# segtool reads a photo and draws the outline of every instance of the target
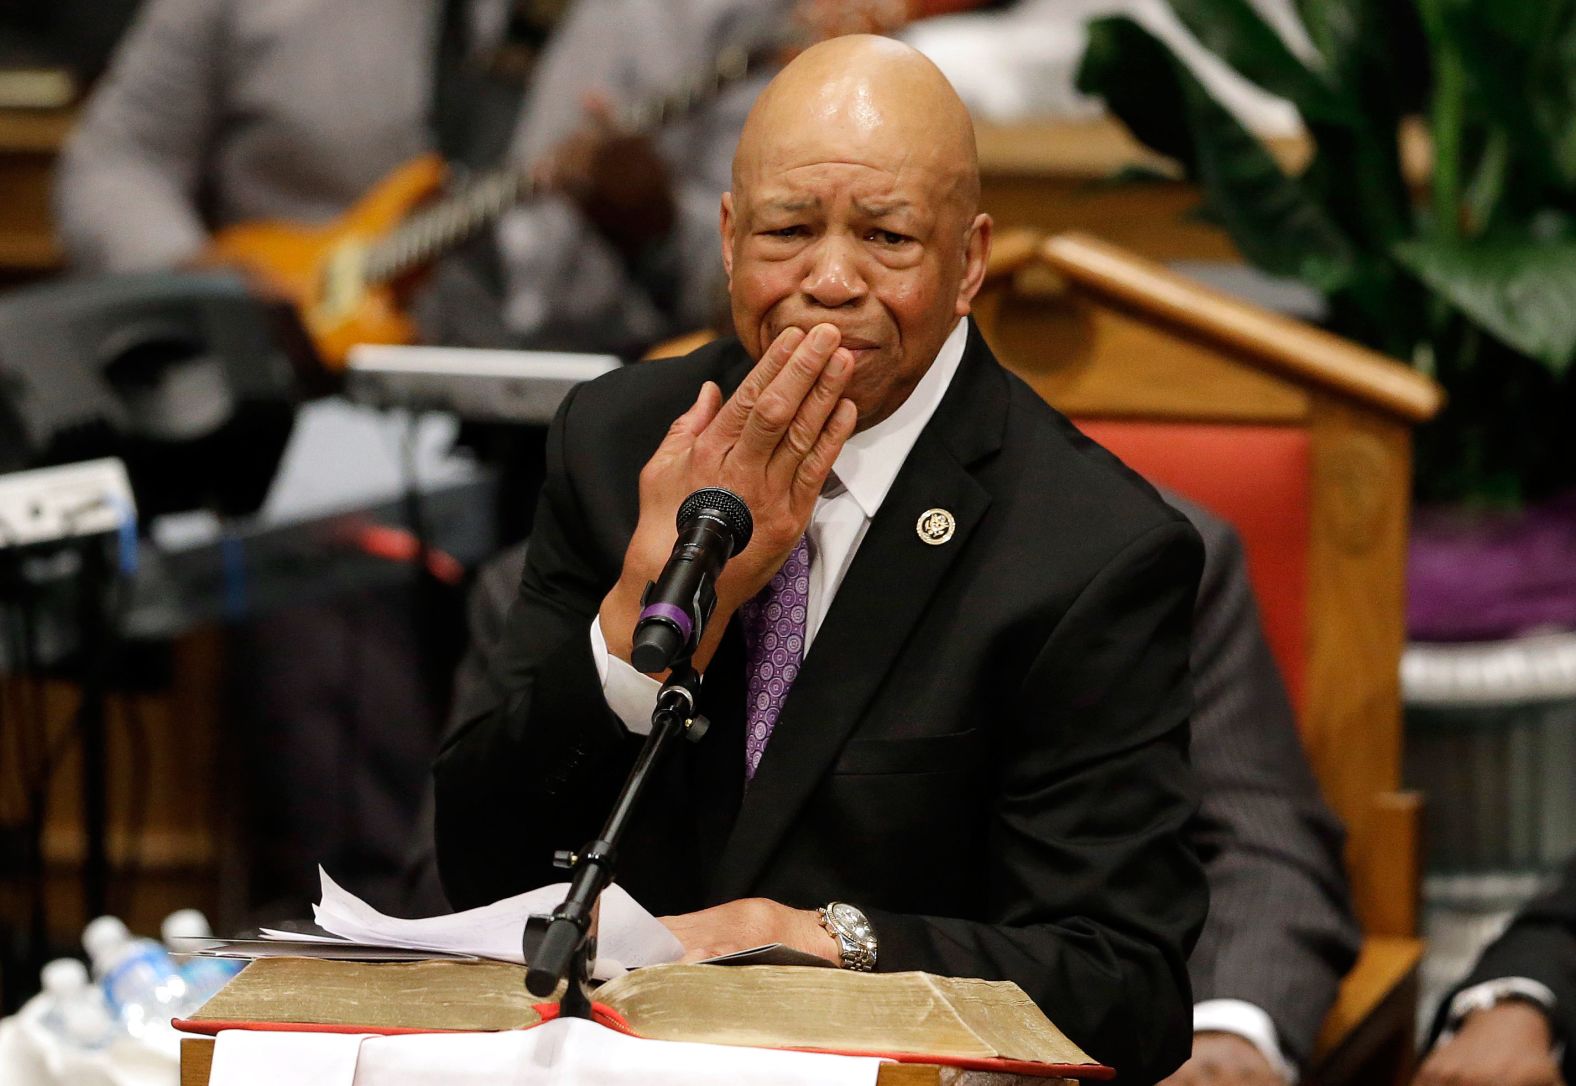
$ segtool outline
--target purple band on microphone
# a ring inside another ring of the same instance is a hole
[[[680,608],[672,604],[659,602],[646,606],[639,615],[639,622],[643,622],[650,618],[656,618],[668,621],[678,628],[686,645],[689,641],[693,631],[693,626],[687,614]]]

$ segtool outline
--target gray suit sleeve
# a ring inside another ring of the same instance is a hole
[[[1196,1000],[1239,999],[1263,1009],[1274,1022],[1283,1051],[1295,1063],[1306,1066],[1323,1019],[1335,997],[1339,981],[1355,959],[1360,940],[1342,864],[1343,829],[1323,801],[1300,745],[1290,704],[1262,631],[1239,540],[1228,525],[1190,504],[1167,495],[1200,529],[1207,555],[1196,609],[1192,662],[1196,703],[1192,726],[1192,760],[1201,786],[1200,843],[1211,893],[1211,910],[1188,966]]]
[[[225,15],[223,0],[148,0],[117,52],[110,70],[95,91],[59,162],[55,194],[56,218],[71,264],[86,272],[119,272],[169,267],[196,256],[208,238],[198,207],[201,178],[221,105],[218,91]]]

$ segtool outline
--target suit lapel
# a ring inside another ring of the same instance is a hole
[[[856,728],[945,577],[964,554],[970,537],[991,502],[969,467],[999,447],[1006,409],[1006,380],[975,331],[971,331],[969,345],[954,381],[915,445],[870,526],[826,616],[775,727],[759,770],[744,795],[740,812],[714,874],[709,899],[717,902],[745,896]],[[923,513],[936,508],[948,510],[956,520],[953,538],[939,546],[921,541],[916,527]]]

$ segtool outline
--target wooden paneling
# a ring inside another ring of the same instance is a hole
[[[1134,417],[1220,421],[1299,422],[1307,417],[1309,398],[1302,390],[1270,375],[1234,364],[1214,348],[1173,329],[1094,301],[1081,294],[1040,294],[1002,298],[990,312],[981,314],[981,328],[1001,360],[1061,411],[1077,417]],[[1120,367],[1107,364],[1116,357],[1125,360]]]
[[[219,761],[220,726],[217,697],[221,684],[218,634],[186,637],[171,648],[168,685],[158,683],[152,692],[111,694],[107,707],[109,908],[138,932],[155,932],[161,919],[176,907],[196,906],[215,916],[219,903],[221,801],[225,793]],[[43,844],[49,937],[67,946],[75,943],[88,916],[81,879],[86,840],[83,830],[80,751],[76,739],[77,687],[53,680],[44,686],[45,746],[61,753],[48,778]],[[16,827],[24,811],[21,761],[9,747],[0,756],[0,821]],[[0,917],[19,928],[27,925],[23,880],[9,878],[0,897]],[[2,679],[5,694],[19,693],[19,679]],[[19,734],[13,727],[8,742]]]
[[[1096,230],[1113,242],[1154,259],[1236,260],[1239,255],[1225,231],[1199,217],[1200,195],[1195,187],[1182,181],[1177,164],[1144,148],[1112,119],[1085,122],[1034,122],[1002,126],[980,125],[977,134],[981,172],[981,206],[1000,223],[1036,228],[1049,234],[1072,230]],[[1143,180],[1113,180],[1125,172],[1142,171]]]
[[[1417,971],[1423,948],[1419,940],[1381,937],[1366,939],[1357,963],[1343,981],[1338,1001],[1325,1021],[1316,1046],[1318,1054],[1314,1071],[1305,1080],[1312,1086],[1343,1082],[1376,1083],[1408,1081],[1414,1054],[1413,1022],[1417,1000]]]
[[[1058,272],[1108,306],[1139,314],[1142,320],[1174,329],[1211,347],[1238,366],[1267,373],[1295,385],[1329,390],[1349,396],[1368,408],[1413,425],[1433,417],[1443,404],[1443,392],[1436,383],[1408,366],[1325,331],[1205,287],[1101,239],[1082,233],[1050,238],[1043,247],[1047,262]]]
[[[1387,863],[1378,840],[1376,797],[1399,787],[1401,742],[1399,663],[1404,641],[1406,539],[1411,479],[1409,429],[1405,424],[1326,394],[1317,399],[1312,426],[1314,457],[1312,548],[1309,565],[1307,694],[1304,732],[1313,766],[1328,799],[1346,823],[1349,837],[1349,866],[1360,919],[1368,931],[1382,909],[1376,871]],[[1385,930],[1380,934],[1409,936],[1413,931]]]
[[[0,111],[0,284],[20,281],[59,270],[64,258],[53,232],[50,197],[54,163],[75,116],[71,111]]]

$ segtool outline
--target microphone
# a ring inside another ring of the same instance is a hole
[[[657,580],[649,584],[642,599],[642,609],[634,633],[631,662],[637,670],[650,675],[664,671],[693,653],[716,604],[715,581],[727,560],[747,546],[753,532],[753,518],[745,502],[729,490],[709,487],[695,491],[680,506],[676,520],[678,538],[668,561]]]

